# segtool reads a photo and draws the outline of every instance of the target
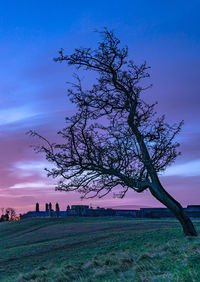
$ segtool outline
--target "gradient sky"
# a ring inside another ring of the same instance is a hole
[[[149,92],[150,98],[159,102],[158,109],[159,113],[166,113],[167,121],[174,122],[184,119],[185,124],[179,138],[182,154],[174,165],[169,168],[161,178],[162,182],[167,190],[184,206],[188,204],[200,204],[200,70],[200,21],[199,16],[200,4],[199,0],[183,1],[172,0],[166,1],[157,0],[127,1],[83,1],[9,0],[1,1],[0,18],[0,59],[1,63],[0,74],[0,152],[0,208],[14,207],[18,213],[33,209],[37,200],[43,208],[45,202],[60,203],[61,209],[65,209],[68,204],[90,204],[108,207],[118,206],[162,206],[147,192],[137,194],[131,190],[123,200],[112,198],[112,195],[100,200],[81,201],[78,193],[54,192],[55,180],[47,179],[43,169],[46,165],[43,156],[34,153],[30,145],[35,144],[35,140],[24,134],[31,128],[54,141],[56,137],[55,133],[64,126],[64,117],[74,112],[73,108],[66,95],[67,86],[66,81],[72,80],[73,69],[68,68],[65,64],[54,63],[52,59],[57,56],[57,52],[62,46],[68,54],[75,48],[80,46],[89,47],[94,46],[99,36],[92,31],[105,26],[114,30],[124,44],[128,44],[130,57],[138,64],[146,60],[151,67],[151,80],[153,87]]]

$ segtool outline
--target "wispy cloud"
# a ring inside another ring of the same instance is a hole
[[[21,176],[26,177],[31,176],[35,174],[38,174],[42,176],[46,177],[46,170],[45,172],[44,168],[50,168],[50,164],[42,161],[28,161],[24,162],[16,162],[14,165],[14,170],[18,169],[17,170],[17,173]]]
[[[35,117],[39,114],[36,111],[29,106],[20,106],[18,107],[14,107],[6,109],[4,109],[0,110],[0,125],[5,125],[17,122],[34,117]]]
[[[198,160],[195,160],[181,164],[172,166],[173,167],[168,168],[164,174],[164,176],[187,176],[185,177],[192,176],[200,176],[200,159],[196,159]]]
[[[15,184],[9,188],[14,189],[25,189],[23,188],[28,189],[28,188],[35,189],[50,188],[55,187],[55,185],[49,184],[42,182],[26,182],[22,183],[19,183]]]

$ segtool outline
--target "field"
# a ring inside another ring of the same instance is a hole
[[[28,219],[17,222],[8,222],[0,224],[0,281],[19,281],[119,281],[200,281],[200,238],[184,238],[180,227],[176,220],[127,219],[111,218],[66,218],[64,219]],[[200,234],[200,222],[195,220],[195,224]]]

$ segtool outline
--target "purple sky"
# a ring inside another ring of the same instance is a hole
[[[55,133],[64,126],[64,117],[74,112],[73,108],[66,95],[67,86],[66,81],[72,81],[73,69],[69,68],[64,64],[55,63],[52,59],[57,56],[57,52],[62,46],[68,54],[75,48],[80,46],[89,47],[94,47],[99,36],[92,31],[106,26],[114,30],[124,44],[128,44],[130,57],[138,64],[146,60],[151,67],[151,80],[153,87],[148,94],[151,99],[159,101],[158,108],[159,113],[166,113],[167,121],[174,122],[184,119],[185,124],[179,138],[182,154],[174,165],[169,168],[161,178],[165,188],[185,206],[189,204],[200,204],[200,70],[200,38],[199,1],[160,1],[156,0],[132,1],[78,1],[69,3],[69,1],[32,0],[26,1],[5,1],[1,3],[0,18],[0,57],[1,61],[0,78],[0,124],[1,128],[0,135],[1,160],[0,165],[0,208],[13,207],[19,212],[33,209],[37,200],[43,207],[45,202],[50,201],[54,204],[59,201],[61,208],[65,209],[68,204],[90,204],[108,207],[117,206],[161,206],[148,192],[138,194],[130,191],[123,200],[113,199],[112,195],[100,200],[80,201],[80,195],[75,193],[54,192],[55,180],[47,179],[43,169],[46,165],[43,157],[34,153],[30,145],[36,142],[25,134],[28,130],[33,129],[53,140],[57,137]]]

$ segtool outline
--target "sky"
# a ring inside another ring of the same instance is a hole
[[[64,48],[65,52],[69,54],[76,48],[81,46],[88,47],[94,47],[99,38],[93,31],[105,27],[114,30],[117,36],[121,39],[122,45],[128,45],[130,58],[139,64],[146,60],[151,67],[150,73],[151,77],[150,81],[153,85],[148,94],[151,99],[158,101],[158,113],[165,113],[168,121],[172,123],[183,119],[185,123],[181,133],[178,138],[181,145],[182,156],[161,176],[161,181],[168,192],[172,194],[184,207],[190,204],[200,204],[200,70],[200,21],[199,16],[200,2],[195,0],[187,1],[171,0],[167,1],[155,0],[94,1],[32,0],[9,0],[0,2],[0,59],[1,63],[0,76],[0,208],[14,207],[18,213],[34,209],[35,203],[39,202],[42,211],[46,202],[52,202],[53,206],[58,201],[62,210],[66,209],[67,204],[90,204],[94,207],[98,206],[111,207],[158,207],[162,205],[152,197],[148,191],[138,195],[135,191],[129,191],[124,199],[114,199],[111,194],[103,199],[93,199],[81,201],[79,193],[54,192],[56,180],[47,178],[43,168],[47,166],[43,155],[36,154],[31,146],[35,144],[35,140],[25,134],[28,130],[32,129],[52,140],[56,140],[56,132],[64,127],[66,116],[73,114],[74,110],[67,97],[67,81],[73,81],[73,70],[65,64],[54,63],[53,58],[57,56],[60,48]]]

